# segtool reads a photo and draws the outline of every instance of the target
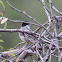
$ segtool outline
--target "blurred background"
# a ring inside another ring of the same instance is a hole
[[[46,22],[48,20],[42,5],[39,0],[8,0],[9,3],[16,8],[22,11],[27,11],[25,12],[34,18],[42,24]],[[3,40],[5,42],[1,43],[0,44],[2,47],[3,45],[3,51],[8,50],[6,49],[12,48],[17,44],[21,42],[22,42],[18,35],[18,33],[14,32],[16,33],[10,33],[2,32],[4,33],[0,32],[0,40]],[[5,7],[5,15],[4,16],[10,19],[15,20],[21,20],[25,21],[34,22],[32,20],[28,18],[24,15],[16,11],[9,7],[7,3],[6,4],[5,0],[0,0],[4,3]],[[8,22],[7,29],[19,29],[21,27],[21,23],[16,23],[8,21],[7,24]],[[52,0],[53,4],[58,10],[62,12],[62,0]],[[34,30],[37,28],[33,26],[32,27],[31,25],[31,29]],[[0,23],[0,28],[4,28],[4,23],[2,26]],[[49,5],[45,0],[47,7],[49,7]],[[1,4],[0,6],[0,11],[3,11],[3,9],[1,9]],[[61,29],[60,30],[59,28],[58,33],[60,33]],[[57,59],[56,61],[54,57],[54,61],[51,62],[53,62],[57,61]],[[60,15],[58,14],[54,11],[56,15]],[[30,60],[26,61],[29,62],[29,61]],[[1,18],[1,14],[0,16]],[[22,46],[22,45],[21,44],[21,46]]]

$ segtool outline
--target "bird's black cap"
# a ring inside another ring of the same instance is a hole
[[[22,24],[22,28],[23,27],[27,25],[29,25],[29,23],[23,22]]]

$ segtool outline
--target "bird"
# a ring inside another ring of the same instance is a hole
[[[26,46],[30,44],[28,43],[31,43],[29,39],[28,40],[28,36],[24,33],[18,32],[20,33],[18,33],[21,40],[26,43]],[[20,30],[25,31],[32,31],[30,28],[30,27],[29,23],[23,22],[21,26]]]
[[[23,33],[20,32],[18,33],[21,40],[25,43],[25,47],[29,47],[29,46],[33,45],[38,42],[38,40],[37,35],[32,34],[34,35],[32,35],[28,34],[23,32]],[[30,24],[25,22],[23,22],[21,26],[20,30],[29,32],[33,32],[30,27]]]

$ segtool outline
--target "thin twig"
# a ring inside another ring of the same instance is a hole
[[[8,19],[8,21],[14,22],[18,23],[16,22],[20,23],[24,23],[22,22],[28,23],[32,25],[34,25],[38,26],[39,25],[31,22],[28,22],[20,20],[14,20]]]

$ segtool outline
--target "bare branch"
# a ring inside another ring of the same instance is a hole
[[[37,27],[34,31],[30,30],[32,31],[25,31],[24,29],[24,31],[20,29],[7,29],[5,30],[0,28],[0,32],[11,32],[9,33],[17,32],[21,32],[19,33],[23,34],[24,38],[26,41],[27,42],[23,41],[22,43],[18,43],[11,51],[8,51],[0,52],[0,62],[4,61],[3,60],[7,62],[24,62],[27,57],[30,57],[31,58],[33,62],[49,62],[47,61],[51,62],[52,58],[50,57],[53,56],[58,59],[58,62],[61,62],[62,58],[62,46],[60,46],[60,43],[62,43],[62,32],[60,31],[60,34],[58,34],[57,29],[60,30],[57,28],[58,26],[61,30],[62,24],[61,26],[62,22],[62,12],[61,12],[53,5],[52,0],[47,0],[48,4],[49,4],[49,8],[47,7],[44,0],[40,0],[41,5],[42,4],[48,19],[44,24],[39,23],[38,21],[29,15],[24,11],[21,11],[12,6],[7,0],[5,0],[8,5],[14,10],[25,15],[28,19],[29,18],[34,21],[34,23],[29,21],[30,22],[19,20],[14,20],[8,19],[8,21],[13,22],[19,23],[17,22],[23,23],[23,22],[31,24],[29,25],[34,25],[34,27],[37,26]],[[60,16],[56,16],[54,12],[52,11],[56,11],[59,15]],[[34,54],[36,56],[38,60],[35,60],[33,57]],[[21,47],[18,45],[21,45],[23,42],[25,45]],[[29,46],[25,46],[26,44],[26,42]],[[59,52],[57,53],[55,55],[55,52]],[[11,55],[12,53],[13,55],[14,56]],[[29,44],[30,42],[30,45]]]

